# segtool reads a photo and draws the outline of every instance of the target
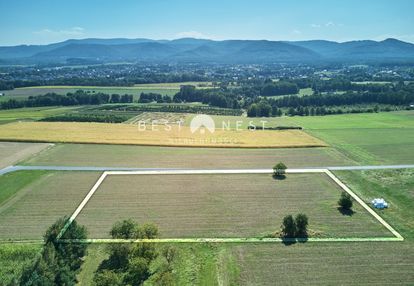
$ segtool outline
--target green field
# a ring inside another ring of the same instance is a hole
[[[33,260],[37,255],[40,251],[42,245],[34,244],[0,244],[0,285],[16,285],[11,283],[15,277],[19,277],[24,268],[32,263]]]
[[[305,130],[314,136],[321,139],[345,154],[351,159],[363,164],[408,164],[414,162],[414,111],[400,111],[402,112],[367,114],[353,114],[326,116],[306,117],[295,117],[289,118],[292,122],[305,128]]]
[[[5,189],[7,194],[3,202],[0,206],[0,241],[11,240],[17,240],[42,239],[42,236],[48,227],[59,218],[72,213],[79,204],[95,182],[99,174],[91,172],[68,172],[20,171],[19,172],[10,174],[4,176],[0,176],[0,187]]]
[[[63,114],[75,110],[80,107],[35,107],[33,108],[24,108],[5,110],[0,110],[0,124],[8,123],[14,121],[28,121],[39,120],[51,116]]]
[[[271,175],[163,175],[159,176],[143,175],[116,175],[108,176],[77,218],[77,221],[87,227],[91,238],[107,238],[112,225],[117,221],[130,218],[140,222],[151,221],[159,226],[161,237],[169,238],[184,237],[262,237],[278,231],[283,217],[289,214],[306,213],[310,219],[310,228],[316,237],[364,237],[393,236],[386,229],[359,205],[354,206],[355,213],[351,216],[341,214],[336,207],[341,190],[325,174],[289,174],[285,180],[274,180]]]
[[[23,161],[23,165],[52,165],[75,166],[90,166],[92,161],[94,166],[134,167],[151,168],[225,168],[233,169],[242,168],[271,168],[276,162],[283,161],[290,167],[323,166],[348,165],[353,163],[332,147],[316,148],[298,148],[256,149],[249,150],[233,148],[229,149],[209,148],[159,147],[133,146],[107,145],[77,144],[58,144],[35,157]]]
[[[159,94],[172,96],[178,92],[181,85],[194,85],[198,88],[212,88],[211,82],[183,82],[181,83],[165,83],[143,84],[137,84],[133,86],[123,86],[119,87],[113,86],[38,86],[18,88],[11,90],[0,91],[5,95],[0,97],[0,102],[12,99],[18,99],[16,100],[26,99],[30,96],[35,96],[50,93],[65,94],[69,92],[74,92],[81,89],[82,90],[97,93],[99,92],[111,94],[133,94],[135,99],[137,100],[142,92],[147,93],[159,93]]]

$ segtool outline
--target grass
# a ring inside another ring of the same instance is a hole
[[[342,243],[298,244],[287,246],[279,244],[173,244],[178,250],[178,255],[173,265],[173,272],[175,279],[175,285],[275,285],[275,281],[280,285],[329,285],[338,284],[345,285],[366,285],[375,282],[375,285],[411,285],[414,280],[413,272],[414,262],[412,258],[414,254],[414,243],[398,243],[378,242],[376,243]],[[79,285],[89,285],[99,262],[106,257],[104,251],[104,245],[90,245],[82,271],[79,276]],[[150,282],[143,285],[152,285]],[[90,267],[93,263],[94,267]]]
[[[292,122],[305,128],[306,131],[312,135],[323,140],[343,153],[353,160],[361,164],[409,164],[414,162],[414,111],[403,111],[399,112],[370,114],[353,114],[326,116],[308,117],[295,117],[289,118]]]
[[[24,121],[28,121],[39,120],[51,116],[63,114],[67,112],[72,111],[78,107],[35,107],[33,108],[25,108],[6,110],[0,110],[0,124],[2,124],[18,120]]]
[[[161,237],[167,238],[184,237],[261,237],[277,232],[283,217],[288,214],[306,213],[310,219],[310,227],[317,237],[364,237],[391,236],[384,227],[358,205],[354,207],[355,213],[351,216],[341,214],[336,207],[341,190],[323,174],[298,174],[289,176],[284,180],[275,180],[269,175],[164,175],[160,176],[126,175],[108,176],[79,215],[76,221],[87,226],[91,238],[106,238],[113,223],[123,219],[132,218],[140,222],[152,221],[159,226]]]
[[[5,203],[0,206],[0,240],[20,240],[41,239],[47,228],[59,218],[72,213],[95,182],[99,174],[91,172],[55,172],[33,171],[22,171],[8,176],[16,176],[11,179],[7,176],[1,176],[0,190],[9,185],[11,180],[12,191],[20,187],[18,180],[28,180],[24,177],[32,176],[33,180],[14,193]]]
[[[32,263],[33,260],[40,251],[42,245],[38,244],[0,244],[0,285],[16,285],[11,283],[20,276],[24,268]]]
[[[234,148],[228,149],[206,148],[164,147],[107,145],[79,144],[58,144],[53,147],[24,161],[23,165],[50,165],[79,166],[106,166],[129,167],[156,168],[266,168],[272,168],[275,163],[281,161],[291,167],[348,165],[352,163],[334,149],[329,147],[317,148],[288,148],[266,149],[247,149]]]
[[[351,189],[367,202],[370,202],[372,199],[381,197],[391,204],[387,210],[376,210],[380,215],[393,226],[407,239],[414,240],[414,169],[400,169],[402,170],[360,171],[339,171],[335,172]]]
[[[0,176],[0,184],[1,188],[0,197],[0,207],[4,204],[12,197],[21,189],[25,187],[31,183],[41,178],[47,172],[41,171],[30,171],[24,172],[24,175],[22,175],[22,170],[17,172],[10,173]]]
[[[150,125],[146,130],[140,131],[137,126],[126,124],[89,123],[71,122],[17,122],[3,125],[0,140],[5,141],[40,142],[56,142],[108,144],[124,144],[147,145],[161,146],[214,147],[268,148],[281,147],[319,147],[326,146],[325,143],[299,130],[267,131],[250,131],[246,130],[236,131],[229,131],[220,129],[211,134],[207,131],[206,135],[198,132],[192,133],[188,127],[171,126],[170,131],[164,127],[158,127],[158,130],[151,129]]]
[[[177,249],[177,256],[172,264],[174,281],[175,285],[239,285],[239,269],[236,258],[232,254],[231,249],[220,245],[198,244],[188,244],[184,245],[174,244],[169,244]],[[107,257],[106,246],[101,244],[93,244],[88,247],[88,254],[85,258],[85,261],[78,276],[79,281],[78,285],[92,285],[93,277],[101,261]],[[150,279],[143,285],[154,285],[154,281]],[[159,251],[168,244],[164,245],[156,245]],[[162,257],[158,257],[154,264],[157,264]]]
[[[50,93],[65,94],[69,92],[75,92],[80,89],[83,90],[96,93],[101,92],[111,94],[115,93],[120,94],[133,94],[135,99],[137,100],[142,92],[147,93],[160,93],[158,94],[173,96],[179,91],[181,85],[187,84],[194,85],[198,88],[212,88],[211,82],[183,82],[181,83],[165,83],[143,84],[137,84],[133,86],[119,86],[121,87],[113,86],[38,86],[18,88],[12,90],[0,91],[6,95],[0,97],[0,102],[12,99],[22,100],[26,99],[30,96],[35,96]]]

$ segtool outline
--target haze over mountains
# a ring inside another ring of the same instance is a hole
[[[331,41],[319,40],[289,42],[285,41],[250,40],[232,40],[216,41],[203,39],[185,38],[173,40],[127,39],[122,38],[104,39],[90,39],[72,40],[46,45],[25,45],[5,47],[0,47],[0,62],[5,63],[63,63],[73,61],[111,62],[173,62],[184,63],[188,62],[201,63],[262,63],[336,61],[353,62],[386,61],[414,61],[414,44],[409,43],[394,39],[388,39],[381,41],[364,40],[340,43]]]

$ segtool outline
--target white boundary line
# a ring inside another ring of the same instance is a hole
[[[108,175],[185,175],[208,174],[272,174],[274,169],[251,169],[215,170],[156,170],[134,171],[105,171],[99,178],[68,220],[57,236],[57,240],[64,242],[93,243],[106,243],[145,242],[281,242],[288,241],[280,238],[194,238],[190,239],[182,238],[150,239],[131,240],[123,239],[86,239],[82,240],[70,239],[60,239],[91,198]],[[399,233],[384,220],[360,198],[353,192],[332,173],[327,169],[287,169],[286,174],[315,173],[324,173],[329,177],[342,189],[352,197],[365,209],[395,236],[393,237],[381,237],[359,238],[318,238],[298,239],[294,239],[290,241],[328,242],[355,241],[403,241],[404,239],[400,233]]]
[[[328,169],[324,172],[336,183],[345,191],[350,195],[364,208],[375,218],[385,227],[397,238],[403,240],[404,238],[391,226],[380,216],[371,208],[360,198],[343,183],[331,172]]]

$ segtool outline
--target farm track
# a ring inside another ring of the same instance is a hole
[[[82,166],[27,166],[17,165],[15,166],[9,166],[0,170],[0,175],[1,175],[17,171],[40,170],[53,171],[96,171],[100,172],[109,171],[145,171],[164,172],[169,171],[173,174],[175,170],[181,172],[185,170],[192,173],[196,172],[200,174],[220,173],[227,174],[231,173],[246,174],[255,174],[260,173],[265,174],[274,172],[272,169],[206,169],[176,168],[142,168],[120,167],[104,167]],[[343,171],[366,170],[402,169],[414,168],[414,164],[405,164],[403,165],[382,165],[360,166],[339,166],[317,167],[311,167],[288,169],[287,172],[307,172],[311,173],[320,171],[322,169],[326,169],[332,171]]]

